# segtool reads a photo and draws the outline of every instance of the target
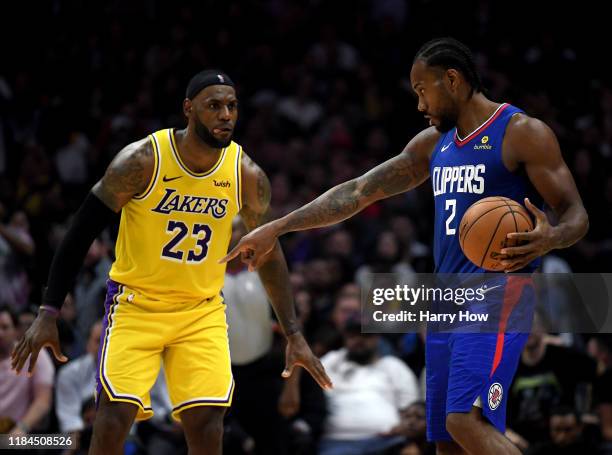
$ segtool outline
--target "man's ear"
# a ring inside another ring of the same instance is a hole
[[[454,69],[450,68],[445,71],[444,78],[446,84],[448,89],[453,93],[457,92],[459,88],[461,77],[458,71]]]
[[[189,117],[193,108],[193,103],[191,99],[185,98],[183,102],[183,112],[186,117]]]

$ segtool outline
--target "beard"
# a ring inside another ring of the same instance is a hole
[[[448,100],[443,108],[438,115],[435,115],[439,122],[439,125],[436,125],[436,130],[442,133],[446,133],[455,127],[457,123],[459,113],[456,105],[452,101]]]
[[[444,116],[439,118],[439,123],[440,124],[435,127],[438,132],[442,133],[446,133],[448,132],[456,126],[456,119],[449,117]]]
[[[213,148],[218,148],[216,149],[224,148],[230,145],[232,139],[232,135],[226,140],[221,140],[216,138],[210,131],[207,127],[196,118],[194,118],[195,130],[197,135],[204,143]]]
[[[360,349],[361,350],[350,351],[350,349],[347,353],[347,360],[352,361],[360,365],[367,365],[371,363],[374,358],[376,354],[376,350]]]

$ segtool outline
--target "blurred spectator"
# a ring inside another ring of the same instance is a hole
[[[418,240],[416,226],[410,217],[406,216],[395,216],[390,221],[390,225],[391,229],[401,243],[405,247],[403,253],[402,260],[407,263],[412,264],[416,271],[423,273],[432,271],[427,262],[430,254],[430,250],[428,246]]]
[[[412,286],[415,281],[415,272],[410,264],[402,260],[403,253],[402,247],[396,235],[391,231],[384,231],[378,236],[373,257],[371,257],[367,264],[360,267],[355,274],[355,281],[364,289],[371,289],[373,280],[372,274],[392,274],[386,287],[393,288],[398,284]],[[382,285],[377,279],[377,287]]]
[[[279,413],[286,419],[288,426],[288,453],[292,455],[312,455],[316,453],[323,430],[323,426],[327,412],[326,400],[322,390],[309,374],[304,374],[302,369],[296,367],[290,377],[286,379],[278,403]]]
[[[26,259],[34,255],[35,249],[34,241],[30,235],[28,218],[23,211],[16,211],[11,215],[7,224],[3,220],[6,214],[3,205],[0,201],[0,303],[7,303],[18,311],[26,306],[29,293],[29,283],[25,268]]]
[[[36,317],[36,309],[32,306],[28,306],[21,311],[18,316],[17,340],[21,338],[25,333],[34,321]]]
[[[355,70],[358,62],[358,54],[354,47],[337,39],[337,32],[335,28],[332,24],[325,24],[320,32],[321,40],[312,46],[310,53],[315,65],[318,69],[330,72],[334,70],[351,71]]]
[[[317,258],[307,263],[304,268],[304,275],[307,288],[311,296],[312,306],[315,312],[322,314],[326,314],[332,309],[333,301],[333,295],[341,284],[341,268],[336,266],[333,258]]]
[[[36,365],[31,377],[26,375],[29,367],[29,361],[25,364],[21,374],[17,375],[11,368],[11,353],[17,338],[18,317],[8,306],[4,305],[0,307],[0,420],[2,428],[14,436],[22,436],[40,429],[48,415],[51,407],[55,368],[47,351],[43,348],[40,352]]]
[[[68,184],[79,185],[86,184],[88,177],[88,153],[90,145],[88,139],[83,133],[75,131],[69,134],[68,143],[57,151],[55,158],[55,163],[59,177],[61,181]]]
[[[526,440],[529,444],[540,441],[543,435],[548,435],[549,413],[551,409],[561,404],[575,407],[579,403],[583,413],[587,411],[586,385],[592,382],[595,376],[595,363],[584,353],[565,347],[549,343],[545,328],[545,323],[540,315],[536,313],[531,332],[526,343],[509,393],[511,398],[508,402],[508,427]]]
[[[406,437],[406,441],[404,447],[400,450],[399,455],[435,455],[436,451],[435,444],[428,442],[426,436],[426,411],[425,402],[419,401],[412,404],[401,413],[402,417],[401,423],[395,428],[394,433],[402,435]]]
[[[60,311],[60,315],[57,321],[59,338],[61,351],[70,358],[77,358],[82,351],[81,346],[77,346],[76,323],[77,314],[73,296],[70,292],[66,297]]]
[[[550,441],[538,444],[527,451],[527,455],[566,455],[597,454],[597,449],[595,444],[583,438],[583,425],[578,412],[568,406],[561,406],[551,410],[549,419]]]
[[[335,229],[329,234],[324,242],[323,249],[323,253],[326,257],[333,258],[338,262],[341,268],[341,275],[340,282],[345,283],[353,281],[353,276],[356,265],[360,262],[360,254],[355,250],[353,236],[349,230],[340,227]]]
[[[344,348],[327,353],[321,360],[334,385],[333,389],[325,392],[329,402],[329,415],[325,424],[325,431],[320,447],[319,455],[362,454],[376,454],[401,444],[405,438],[394,433],[402,418],[401,412],[419,398],[419,389],[415,375],[403,362],[391,356],[380,357],[378,352],[379,336],[371,334],[362,334],[359,321],[350,320],[344,330]]]
[[[593,393],[594,397],[594,408],[598,413],[601,425],[601,432],[603,438],[612,453],[612,334],[599,334],[590,339],[588,347],[589,351],[592,356],[597,362],[598,375],[595,381]]]
[[[88,446],[80,444],[83,431],[91,432],[91,427],[88,428],[83,419],[83,410],[87,402],[93,398],[96,390],[96,372],[98,351],[102,329],[102,321],[97,321],[91,328],[86,347],[86,353],[79,357],[70,361],[59,370],[56,385],[55,411],[59,422],[59,428],[62,433],[69,433],[77,441],[76,445],[77,449],[87,450]]]
[[[299,134],[310,132],[321,119],[323,111],[319,103],[314,100],[312,96],[314,81],[310,76],[305,75],[300,80],[298,85],[297,92],[294,96],[285,97],[280,100],[277,107],[278,113],[285,121],[285,127]]]
[[[316,319],[316,328],[314,331],[314,340],[313,348],[319,357],[331,350],[337,350],[342,348],[344,343],[342,333],[344,328],[349,320],[358,320],[361,313],[361,299],[358,286],[351,283],[344,286],[339,292],[335,299],[329,318]]]

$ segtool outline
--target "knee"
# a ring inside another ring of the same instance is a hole
[[[98,436],[111,438],[115,440],[118,436],[127,434],[134,420],[137,411],[136,406],[124,403],[106,402],[102,401],[96,414],[94,426]]]
[[[94,434],[96,438],[107,442],[120,440],[127,435],[133,421],[132,417],[124,413],[119,412],[111,413],[103,413],[99,412],[96,416],[94,426]]]

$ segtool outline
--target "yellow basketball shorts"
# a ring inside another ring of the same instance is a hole
[[[163,360],[169,397],[173,407],[172,416],[178,421],[183,410],[198,406],[230,406],[234,387],[229,350],[225,305],[220,295],[201,303],[177,308],[159,301],[151,300],[125,286],[109,280],[101,340],[98,355],[97,382],[97,398],[104,391],[110,400],[135,404],[138,408],[137,420],[144,420],[153,416],[149,392],[156,380]]]

